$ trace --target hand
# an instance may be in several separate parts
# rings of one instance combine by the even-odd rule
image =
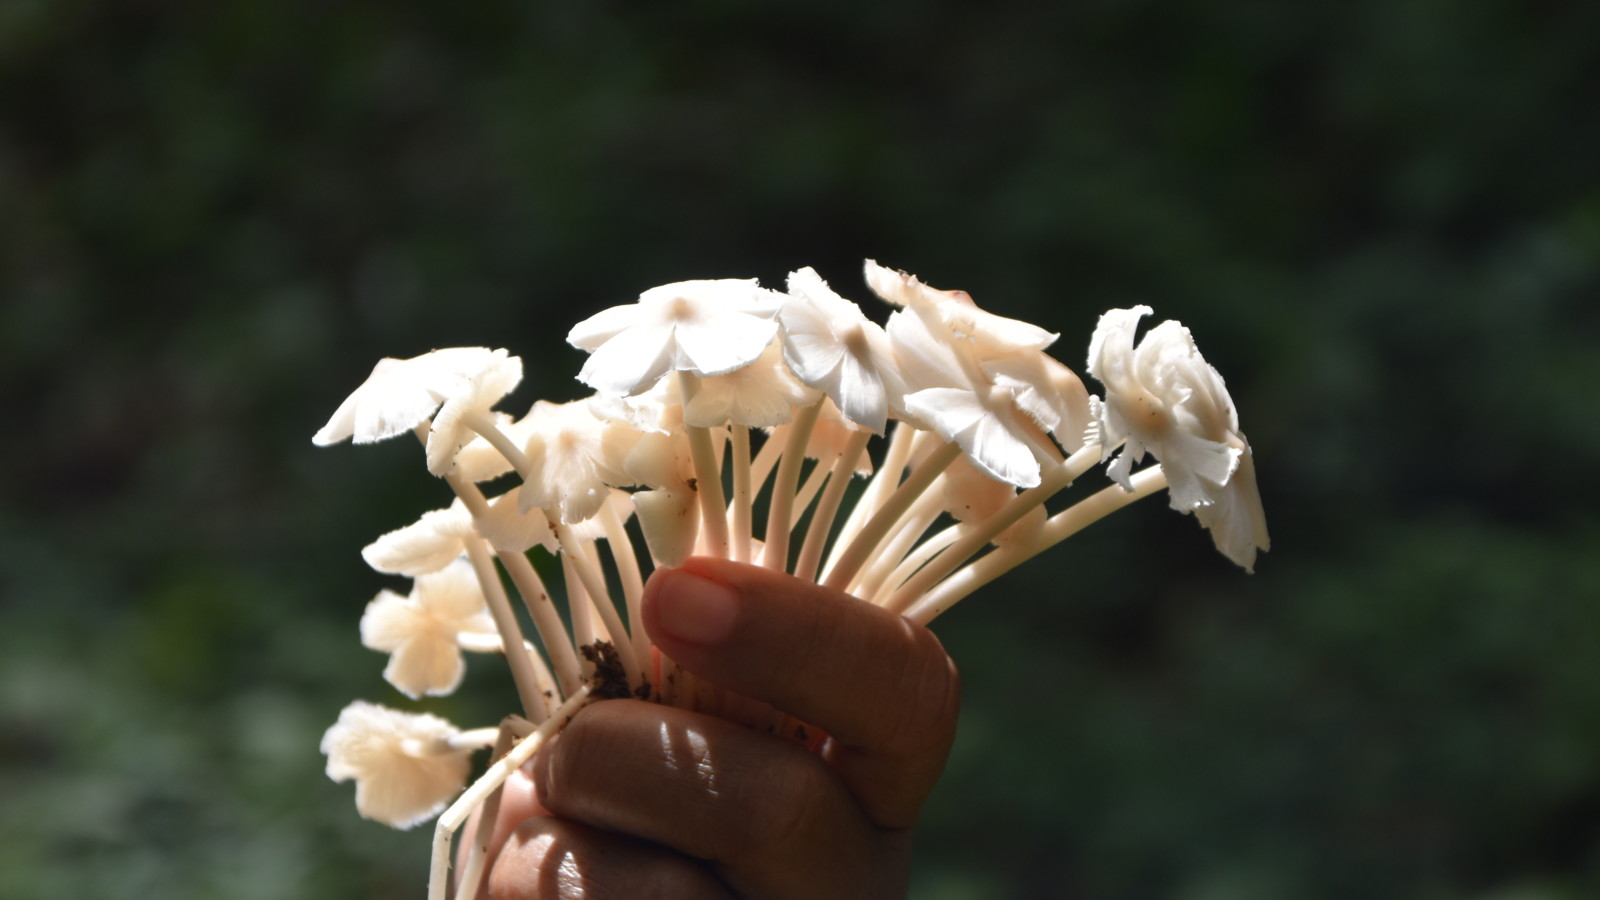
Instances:
[[[790,739],[699,713],[635,700],[609,700],[588,706],[531,764],[532,774],[508,782],[491,847],[501,847],[489,873],[490,896],[504,900],[659,898],[663,900],[768,900],[905,896],[912,827],[944,764],[955,730],[960,694],[955,668],[931,632],[881,608],[781,573],[727,561],[693,557],[680,568],[656,570],[646,587],[642,616],[651,640],[686,670],[731,692],[766,703],[828,736],[816,754]]]

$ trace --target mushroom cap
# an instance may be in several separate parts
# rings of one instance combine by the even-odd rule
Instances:
[[[445,750],[441,745],[459,732],[452,724],[435,716],[403,712],[363,701],[354,701],[341,712],[337,722],[324,733],[320,749],[328,758],[326,773],[334,782],[356,780],[356,806],[361,815],[398,829],[407,829],[438,814],[465,785],[470,766],[469,751]]]
[[[313,438],[315,445],[328,445],[350,438],[356,443],[368,443],[386,439],[408,431],[430,418],[447,399],[470,389],[473,377],[496,364],[497,360],[516,360],[504,351],[478,347],[441,349],[407,359],[384,358],[376,364],[366,380],[347,397]],[[520,359],[515,366],[520,374]]]
[[[649,389],[669,371],[686,371],[703,376],[722,375],[750,364],[758,358],[777,333],[776,314],[780,304],[779,295],[760,287],[755,279],[717,279],[677,282],[644,291],[636,303],[609,308],[579,323],[569,332],[568,342],[591,353],[577,378],[602,393],[632,395]]]

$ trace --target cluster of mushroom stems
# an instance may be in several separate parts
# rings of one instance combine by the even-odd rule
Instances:
[[[926,624],[989,582],[1124,505],[1166,488],[1173,509],[1195,515],[1223,554],[1248,571],[1268,542],[1250,451],[1223,380],[1200,354],[1186,328],[1169,320],[1134,338],[1146,306],[1105,312],[1091,339],[1086,369],[1105,389],[1094,396],[1072,370],[1045,353],[1057,334],[982,310],[964,292],[936,290],[909,274],[866,262],[866,285],[894,310],[880,326],[808,268],[791,273],[783,293],[744,279],[686,281],[649,289],[634,303],[605,310],[574,326],[567,340],[591,354],[577,377],[596,393],[569,403],[536,402],[520,419],[494,409],[522,378],[521,361],[504,350],[457,348],[381,362],[314,437],[317,444],[365,443],[413,433],[423,446],[428,469],[453,491],[454,502],[374,541],[362,553],[373,569],[414,579],[407,595],[384,589],[367,605],[360,627],[363,645],[390,655],[383,677],[408,697],[449,695],[461,684],[464,652],[498,653],[507,661],[522,709],[495,728],[461,731],[440,718],[357,701],[346,708],[322,740],[330,778],[355,781],[358,812],[393,827],[408,828],[437,815],[429,896],[444,900],[454,834],[476,808],[485,811],[458,881],[465,899],[476,894],[501,784],[587,701],[624,695],[716,713],[720,694],[660,654],[638,624],[647,566],[675,566],[694,553],[756,564],[842,590]],[[1112,482],[1053,512],[1046,506],[1102,461]],[[471,753],[491,746],[492,762],[470,786]],[[539,570],[561,575],[561,607]]]

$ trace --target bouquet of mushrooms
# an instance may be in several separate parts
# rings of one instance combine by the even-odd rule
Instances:
[[[354,779],[359,814],[400,829],[437,817],[428,896],[444,900],[454,834],[476,808],[492,824],[500,785],[587,701],[626,695],[694,709],[714,708],[716,687],[699,682],[659,653],[638,624],[645,565],[675,566],[694,553],[753,563],[837,588],[926,624],[986,583],[1121,507],[1166,488],[1172,509],[1194,515],[1223,554],[1246,570],[1269,544],[1249,448],[1224,383],[1181,324],[1167,320],[1134,339],[1144,306],[1102,314],[1089,345],[1086,369],[1105,389],[1093,396],[1072,370],[1045,353],[1057,334],[979,309],[965,292],[933,290],[914,276],[866,262],[867,287],[894,309],[881,327],[808,267],[789,274],[784,293],[736,278],[662,285],[576,324],[567,340],[591,354],[577,377],[596,393],[566,404],[539,401],[520,419],[493,407],[521,380],[521,361],[503,349],[457,348],[380,362],[314,437],[315,444],[369,443],[412,432],[424,446],[427,468],[454,491],[454,503],[380,537],[362,551],[373,569],[413,579],[408,595],[384,589],[367,606],[359,624],[363,645],[390,655],[383,677],[408,697],[450,694],[463,680],[463,651],[504,656],[522,707],[495,727],[463,730],[437,717],[356,701],[343,711],[321,742],[331,779]],[[1046,504],[1103,461],[1111,483],[1049,513]],[[459,884],[470,899],[485,860],[487,828],[471,842]],[[561,578],[565,618],[534,563]],[[486,770],[468,785],[474,750],[493,748]],[[527,614],[520,621],[507,582]]]

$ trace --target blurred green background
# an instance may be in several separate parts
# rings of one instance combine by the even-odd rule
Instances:
[[[1479,0],[1081,2],[1019,16],[969,3],[618,3],[2,0],[0,19],[0,373],[7,420],[0,530],[0,898],[420,897],[427,839],[359,820],[347,786],[325,779],[317,739],[351,698],[409,705],[379,679],[383,658],[359,647],[355,622],[383,580],[360,561],[361,545],[446,500],[410,444],[315,449],[308,438],[377,359],[458,344],[505,346],[524,357],[530,376],[504,408],[580,395],[568,326],[651,285],[692,277],[781,277],[807,264],[860,300],[860,259],[870,256],[1062,333],[1056,355],[1077,368],[1099,311],[1140,301],[1186,323],[1229,383],[1254,446],[1275,547],[1248,577],[1217,556],[1195,524],[1151,501],[1098,526],[969,601],[936,625],[967,678],[961,740],[922,828],[914,894],[920,898],[1449,898],[1543,900],[1600,896],[1600,497],[1600,3]],[[461,697],[426,707],[475,724],[510,708],[506,678],[480,662]]]

